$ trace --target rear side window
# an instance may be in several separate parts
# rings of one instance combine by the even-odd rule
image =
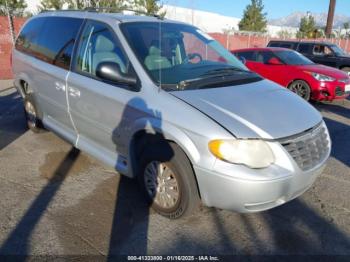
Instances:
[[[35,56],[34,51],[36,49],[36,45],[39,35],[39,34],[42,30],[45,20],[45,18],[35,18],[28,22],[21,31],[16,41],[15,47],[16,49],[17,50],[27,54]]]
[[[253,61],[255,60],[254,56],[254,52],[250,51],[245,51],[247,52],[242,52],[236,53],[236,57],[239,58],[243,57],[244,58],[249,61]]]
[[[83,21],[82,19],[65,17],[46,17],[44,18],[38,18],[34,19],[27,24],[21,32],[16,42],[16,49],[46,62],[60,67],[65,69],[69,69],[72,55],[73,48],[78,32]]]
[[[45,24],[41,33],[38,39],[37,47],[38,49],[36,50],[38,54],[37,58],[49,63],[55,65],[65,69],[69,69],[72,55],[73,48],[78,32],[83,21],[84,20],[76,18],[60,17],[50,17],[46,19]]]
[[[306,54],[309,53],[310,45],[308,44],[299,44],[297,51],[300,53]]]
[[[293,48],[293,43],[281,43],[280,46],[282,48],[294,49]]]

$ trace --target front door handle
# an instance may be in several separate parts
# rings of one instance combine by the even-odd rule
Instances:
[[[59,91],[65,91],[66,89],[65,88],[65,84],[59,82],[55,82],[55,88]]]
[[[69,87],[69,95],[73,97],[80,97],[81,93],[80,94],[80,90],[77,89],[72,87]]]

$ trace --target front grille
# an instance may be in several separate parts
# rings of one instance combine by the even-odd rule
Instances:
[[[341,96],[345,94],[344,93],[342,89],[340,88],[342,87],[336,87],[335,91],[335,95],[337,96]]]
[[[324,125],[319,125],[312,129],[294,137],[281,140],[280,142],[293,158],[300,168],[304,171],[309,170],[317,166],[323,162],[326,158],[330,150],[330,141],[329,141],[326,129]]]

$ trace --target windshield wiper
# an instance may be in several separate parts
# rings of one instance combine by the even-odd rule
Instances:
[[[232,84],[232,85],[245,84],[262,80],[262,78],[258,75],[254,73],[253,72],[253,76],[250,74],[243,77],[242,75],[233,74],[227,75],[222,75],[217,74],[205,76],[200,77],[192,79],[184,80],[178,83],[177,88],[179,90],[191,89],[198,88],[204,88],[221,87],[226,86]]]
[[[225,73],[229,74],[237,72],[242,73],[252,74],[253,72],[239,68],[235,67],[227,67],[225,68],[221,68],[210,70],[203,74],[203,76],[208,75],[212,75]]]

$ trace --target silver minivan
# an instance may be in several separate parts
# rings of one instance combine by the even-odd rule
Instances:
[[[331,143],[327,128],[320,114],[313,107],[291,92],[249,71],[246,67],[209,35],[195,27],[185,24],[153,17],[84,11],[57,11],[42,13],[28,20],[18,36],[13,53],[13,69],[16,87],[23,98],[29,128],[36,133],[44,128],[52,131],[79,149],[95,157],[124,175],[137,178],[151,206],[159,213],[170,218],[176,218],[193,213],[200,204],[241,212],[255,212],[269,209],[280,205],[299,196],[309,188],[321,172],[330,153]]]

